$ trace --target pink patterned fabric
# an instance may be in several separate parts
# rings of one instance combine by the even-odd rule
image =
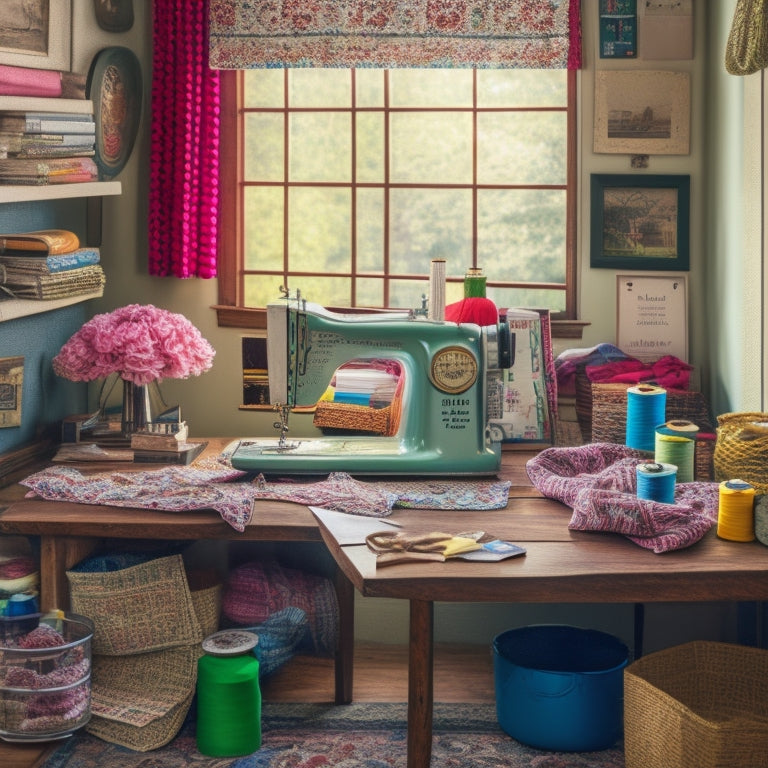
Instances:
[[[359,0],[210,0],[210,64],[220,69],[240,69],[254,67],[478,67],[579,68],[581,64],[580,0],[473,0],[382,0],[371,2]]]
[[[208,68],[207,53],[208,0],[190,3],[185,0],[154,0],[153,62],[148,243],[149,274],[159,276],[214,278],[217,273],[217,245],[219,206],[218,182],[219,178],[220,104],[219,74]]]
[[[636,466],[639,462],[648,460],[641,453],[622,445],[607,443],[595,443],[573,448],[550,448],[539,453],[527,463],[526,468],[532,483],[543,495],[558,500],[572,508],[572,516],[568,526],[572,530],[620,533],[640,546],[658,553],[688,547],[700,540],[716,522],[719,500],[718,483],[695,482],[677,484],[675,488],[675,504],[668,504],[637,498]]]

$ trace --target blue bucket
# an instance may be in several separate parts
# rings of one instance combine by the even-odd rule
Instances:
[[[620,640],[606,633],[562,625],[534,625],[504,632],[494,639],[493,644],[497,720],[504,731],[519,742],[542,749],[569,751],[590,751],[606,749],[614,745],[621,735],[623,722],[623,669],[628,664],[629,650]]]

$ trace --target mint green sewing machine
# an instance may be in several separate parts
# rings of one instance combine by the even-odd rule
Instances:
[[[514,336],[506,322],[484,326],[427,319],[423,310],[366,314],[337,314],[297,296],[275,301],[267,307],[267,343],[270,401],[280,415],[275,436],[240,440],[233,448],[230,461],[235,468],[267,474],[319,474],[338,471],[361,475],[473,476],[495,474],[500,465],[502,435],[488,420],[488,405],[501,398],[501,371],[514,363]],[[316,405],[314,423],[322,433],[308,438],[289,437],[288,416],[292,409]]]

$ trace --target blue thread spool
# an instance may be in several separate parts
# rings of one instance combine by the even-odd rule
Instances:
[[[673,504],[674,500],[677,466],[656,462],[639,463],[636,469],[637,485],[637,497],[641,499]]]
[[[10,596],[6,604],[5,615],[12,617],[17,617],[30,615],[38,612],[37,602],[35,596],[27,593],[18,593]]]
[[[665,421],[666,399],[666,390],[653,385],[641,384],[627,390],[626,446],[639,450],[653,452],[655,445],[655,427]]]

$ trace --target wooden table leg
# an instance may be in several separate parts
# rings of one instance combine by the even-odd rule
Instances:
[[[352,584],[338,567],[337,567],[334,581],[339,607],[339,637],[335,660],[335,704],[347,704],[352,701],[353,693],[354,622],[354,609],[355,591]]]
[[[433,602],[425,600],[410,600],[409,674],[408,683],[408,707],[407,768],[429,768],[431,759],[433,703]]]
[[[66,571],[94,551],[98,543],[99,539],[48,535],[40,535],[40,609],[45,612],[56,609],[68,610],[70,606],[68,581],[66,575]]]

